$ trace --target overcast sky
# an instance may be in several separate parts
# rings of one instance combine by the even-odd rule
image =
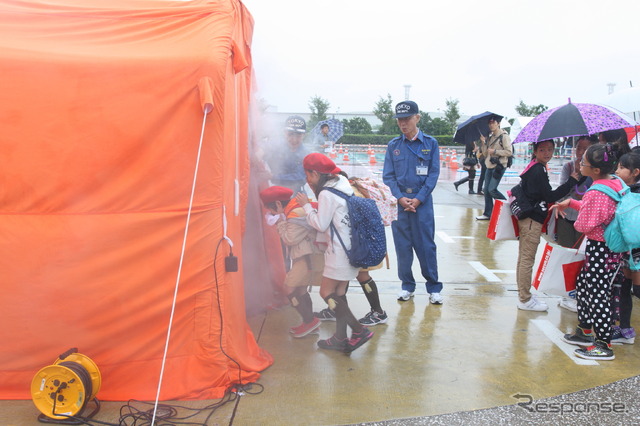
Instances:
[[[593,0],[497,0],[484,2],[467,0],[321,0],[243,0],[255,20],[253,44],[253,57],[259,96],[282,112],[309,112],[308,101],[316,94],[331,103],[330,112],[371,111],[379,98],[389,93],[395,103],[404,99],[406,85],[411,85],[410,96],[425,111],[444,110],[446,98],[458,99],[461,114],[471,115],[488,110],[512,117],[516,115],[514,107],[521,99],[527,104],[542,104],[553,107],[565,104],[569,97],[575,102],[600,102],[608,95],[607,83],[616,83],[615,90],[640,85],[640,0],[597,1]]]

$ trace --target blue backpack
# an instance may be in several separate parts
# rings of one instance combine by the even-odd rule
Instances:
[[[347,255],[352,266],[362,268],[371,267],[380,264],[386,255],[386,238],[384,226],[380,213],[374,200],[367,198],[358,197],[354,195],[350,196],[334,188],[328,187],[323,187],[322,190],[327,190],[341,197],[346,200],[349,213],[349,218],[351,226],[351,249],[347,250],[344,244],[332,221],[331,226],[332,232],[336,233],[341,244]]]
[[[629,187],[620,178],[616,176],[622,184],[622,189],[618,192],[603,184],[596,184],[591,186],[588,190],[597,190],[604,193],[617,202],[616,212],[612,221],[605,229],[604,235],[605,241],[610,250],[617,253],[625,253],[635,248],[640,248],[640,193],[631,192]],[[640,270],[640,263],[635,264],[631,255],[628,263],[631,270]]]

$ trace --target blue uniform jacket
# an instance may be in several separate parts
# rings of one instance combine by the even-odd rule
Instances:
[[[419,131],[416,140],[410,141],[402,135],[393,139],[388,143],[383,170],[383,182],[390,187],[392,194],[398,199],[403,197],[416,198],[422,203],[429,197],[436,186],[440,171],[439,152],[439,147],[436,139]],[[417,166],[428,166],[428,175],[417,175]]]
[[[292,152],[285,141],[275,147],[264,156],[272,172],[274,181],[302,182],[303,185],[306,181],[306,177],[304,169],[302,165],[304,157],[310,153],[303,145],[300,145],[296,151]]]

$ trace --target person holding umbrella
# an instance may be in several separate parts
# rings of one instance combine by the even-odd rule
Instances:
[[[475,169],[469,171],[469,194],[473,194],[484,195],[483,190],[483,184],[486,172],[486,168],[484,164],[484,158],[481,147],[482,143],[479,137],[489,134],[488,120],[491,118],[499,122],[503,117],[490,111],[485,112],[472,116],[467,120],[459,125],[454,136],[453,141],[458,143],[465,144],[465,155],[468,159],[471,156],[476,159],[481,169],[480,177],[477,192],[473,192],[473,181],[475,177]],[[458,182],[460,183],[467,182],[466,178]]]
[[[437,183],[440,172],[439,149],[437,140],[425,134],[417,127],[420,117],[420,112],[417,104],[412,101],[402,101],[395,106],[395,116],[402,135],[391,140],[387,148],[383,170],[383,181],[389,188],[398,201],[398,219],[392,222],[392,231],[397,255],[398,275],[402,283],[402,289],[398,295],[398,301],[409,301],[414,295],[416,282],[412,272],[413,255],[414,250],[420,264],[422,274],[425,279],[430,303],[439,305],[443,303],[441,292],[443,285],[438,279],[433,202],[432,193]]]
[[[344,135],[344,125],[340,120],[332,118],[318,122],[314,127],[311,132],[313,136],[312,141],[315,150],[319,152],[330,152],[334,149],[335,143]]]
[[[313,134],[313,148],[318,152],[328,152],[332,149],[333,145],[333,141],[330,140],[329,136],[329,132],[330,128],[328,123],[324,122],[322,124],[318,123],[320,126],[320,132],[314,131]]]
[[[490,133],[488,138],[480,135],[481,145],[481,155],[484,159],[484,163],[486,167],[486,171],[483,191],[485,199],[485,205],[483,214],[475,218],[478,220],[489,220],[493,210],[493,200],[496,199],[506,200],[505,196],[498,190],[498,186],[508,165],[508,158],[513,156],[510,137],[507,132],[500,128],[500,121],[502,117],[495,115],[490,115],[487,121]]]

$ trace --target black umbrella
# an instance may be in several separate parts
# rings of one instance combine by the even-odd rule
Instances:
[[[456,142],[465,144],[479,139],[481,134],[486,137],[489,133],[488,122],[488,117],[493,116],[500,120],[504,117],[503,116],[487,111],[482,113],[471,117],[463,123],[458,126],[453,141]]]

